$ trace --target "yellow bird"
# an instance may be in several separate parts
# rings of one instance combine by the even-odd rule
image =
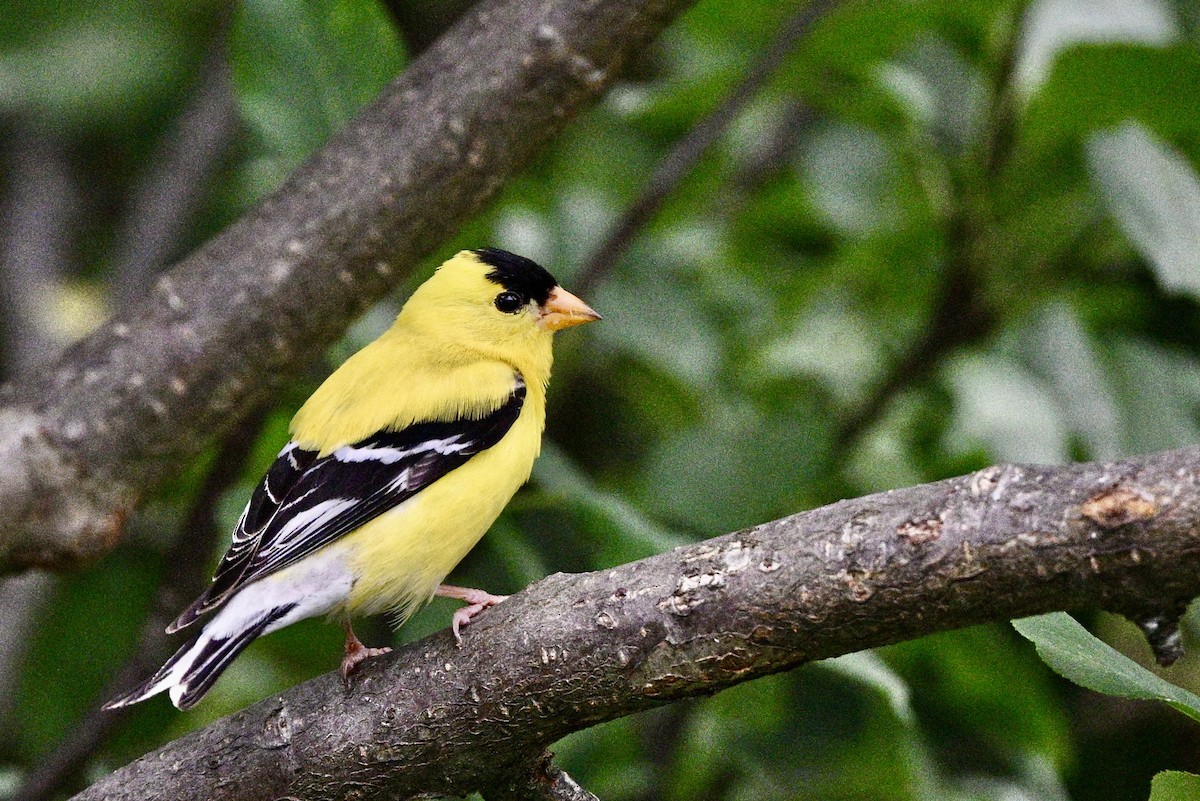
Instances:
[[[341,615],[346,635],[342,674],[347,678],[362,660],[391,649],[365,648],[351,629],[350,616],[390,611],[401,621],[436,595],[466,601],[453,617],[452,630],[461,645],[460,627],[501,598],[479,590],[449,586],[441,582],[480,539],[530,473],[541,444],[554,331],[601,318],[589,306],[557,285],[556,279],[534,261],[497,249],[458,252],[415,291],[387,332],[346,361],[313,394],[291,421],[291,438],[251,496],[209,588],[167,630],[176,632],[212,612],[199,633],[146,682],[105,707],[125,707],[166,690],[177,708],[186,709],[198,702],[238,653],[257,637],[314,615]]]

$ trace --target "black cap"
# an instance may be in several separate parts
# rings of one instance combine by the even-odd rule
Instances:
[[[473,251],[483,263],[493,268],[486,277],[504,288],[540,305],[545,303],[551,292],[557,285],[557,281],[549,272],[532,260],[497,248],[482,248]]]

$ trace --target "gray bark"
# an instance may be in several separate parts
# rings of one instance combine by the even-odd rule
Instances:
[[[513,780],[548,746],[567,733],[677,699],[708,694],[750,679],[817,660],[949,629],[1061,609],[1100,607],[1136,616],[1177,613],[1200,589],[1200,447],[1118,462],[1049,467],[1001,465],[955,479],[840,502],[608,570],[585,574],[551,576],[482,615],[467,631],[465,647],[458,651],[447,631],[367,663],[347,691],[335,673],[314,679],[171,743],[98,782],[78,799],[160,799],[208,801],[237,798],[400,799],[432,794],[513,797]]]
[[[162,276],[145,299],[64,354],[57,362],[0,390],[0,574],[36,566],[57,568],[95,557],[118,541],[126,515],[142,495],[337,338],[355,316],[393,287],[494,195],[579,109],[599,96],[627,58],[643,49],[692,0],[486,0],[474,8],[265,202]]]

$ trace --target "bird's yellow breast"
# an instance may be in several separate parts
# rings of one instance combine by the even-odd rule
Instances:
[[[521,484],[527,481],[540,448],[545,418],[545,388],[551,367],[550,336],[530,323],[529,339],[500,352],[479,340],[460,341],[462,326],[447,330],[438,317],[410,313],[408,305],[392,330],[344,362],[292,418],[292,438],[302,447],[327,455],[344,445],[360,442],[382,430],[400,430],[415,423],[483,417],[495,411],[512,396],[518,371],[524,378],[527,393],[519,416],[499,442],[460,465],[407,500],[331,545],[348,563],[354,580],[345,608],[352,614],[394,611],[402,619],[431,597],[438,584],[483,536]]]
[[[479,541],[520,486],[528,479],[540,448],[544,417],[544,400],[541,392],[531,392],[516,422],[501,441],[419,492],[417,495],[347,536],[338,547],[345,547],[355,580],[346,607],[351,614],[369,614],[392,610],[402,620],[431,598],[437,586]]]

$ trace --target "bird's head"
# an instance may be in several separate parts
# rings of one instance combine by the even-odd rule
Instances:
[[[435,330],[458,345],[512,363],[520,369],[541,372],[541,362],[545,361],[545,373],[549,368],[550,341],[554,331],[600,319],[600,315],[578,298],[560,287],[552,275],[532,260],[499,249],[486,248],[460,252],[440,266],[433,276],[418,288],[403,310],[400,320],[418,324],[427,331]]]

